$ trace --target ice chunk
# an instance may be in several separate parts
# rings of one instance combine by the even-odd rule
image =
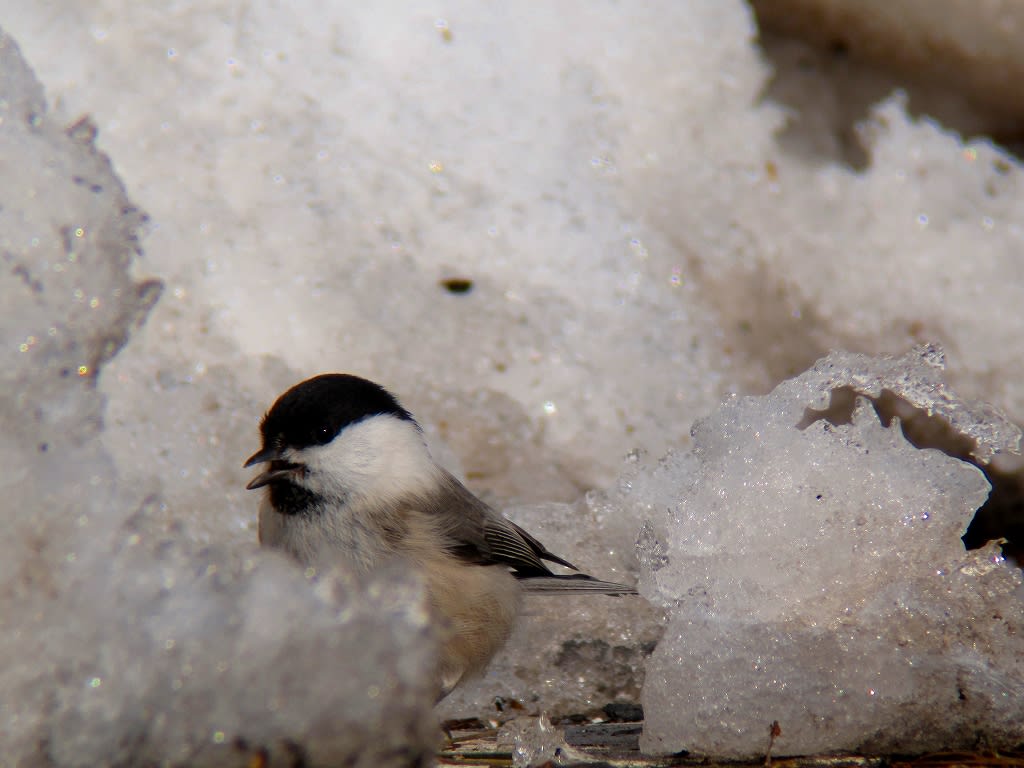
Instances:
[[[47,766],[308,764],[408,765],[427,755],[438,734],[433,714],[435,657],[420,585],[399,574],[384,572],[361,584],[343,572],[306,572],[249,542],[205,547],[183,517],[121,476],[102,445],[103,402],[94,385],[102,367],[129,338],[160,293],[160,283],[132,279],[131,268],[142,218],[92,140],[94,130],[86,120],[65,131],[47,117],[41,89],[10,38],[0,34],[0,287],[4,308],[0,350],[0,464],[5,516],[0,551],[0,763]],[[218,514],[219,495],[209,492],[195,513]]]
[[[431,716],[433,648],[419,586],[391,573],[361,584],[344,573],[327,573],[308,579],[289,562],[253,549],[208,548],[152,532],[144,509],[136,522],[119,531],[119,547],[101,550],[103,565],[66,569],[66,584],[53,596],[28,591],[19,602],[4,601],[5,616],[20,616],[0,632],[0,646],[8,660],[3,673],[4,710],[11,718],[0,727],[6,757],[30,764],[33,759],[64,767],[118,764],[251,765],[260,759],[315,765],[404,765],[427,752],[439,734]]]
[[[693,454],[671,455],[651,472],[640,472],[631,481],[633,502],[647,514],[639,539],[643,593],[672,613],[666,633],[648,664],[643,696],[646,721],[641,747],[650,752],[691,751],[749,757],[766,751],[770,724],[777,720],[783,730],[772,751],[779,755],[841,750],[911,752],[972,746],[980,736],[992,744],[1017,744],[1024,736],[1024,608],[1014,592],[1022,582],[1019,569],[1004,562],[996,545],[966,553],[960,537],[990,488],[980,468],[935,450],[915,448],[903,435],[898,417],[885,428],[868,398],[889,390],[921,410],[939,415],[973,443],[976,456],[985,457],[1016,449],[1021,433],[995,411],[963,402],[941,382],[941,349],[922,347],[897,360],[836,352],[764,397],[735,398],[695,425]],[[858,395],[848,424],[813,417],[837,388],[850,388]]]
[[[537,717],[521,717],[506,724],[497,734],[497,743],[499,747],[511,747],[512,755],[512,765],[516,768],[542,768],[554,766],[575,766],[593,764],[594,758],[568,744],[562,727],[553,725],[546,713]]]
[[[986,403],[968,402],[958,396],[944,383],[945,355],[941,347],[934,344],[923,344],[901,357],[870,358],[865,355],[837,351],[817,362],[811,372],[779,387],[777,393],[789,390],[808,391],[809,386],[817,389],[817,397],[806,408],[822,411],[837,389],[846,388],[876,399],[889,392],[928,416],[938,416],[955,433],[974,443],[969,454],[986,464],[997,454],[1019,452],[1021,430],[997,409]],[[904,418],[915,415],[904,410]]]

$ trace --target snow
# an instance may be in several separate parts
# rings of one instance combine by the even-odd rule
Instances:
[[[817,120],[811,95],[822,92],[821,72],[801,68],[804,99],[785,109],[764,98],[771,74],[755,43],[752,12],[738,0],[619,5],[564,2],[522,14],[459,1],[439,6],[183,2],[159,10],[125,0],[13,2],[0,57],[1,446],[12,532],[0,546],[0,640],[9,659],[2,675],[3,745],[28,761],[43,739],[59,765],[102,762],[103,751],[172,762],[222,761],[258,698],[309,684],[309,698],[251,719],[252,729],[308,746],[313,755],[364,755],[370,734],[417,755],[434,743],[436,716],[504,716],[517,701],[530,715],[598,712],[610,700],[648,703],[646,747],[762,751],[775,718],[784,728],[774,754],[827,744],[885,749],[901,743],[891,711],[933,677],[939,703],[914,709],[949,748],[980,723],[996,744],[1018,713],[1020,669],[1006,665],[993,605],[1008,631],[1019,624],[1019,570],[1000,560],[999,549],[957,550],[959,533],[986,497],[979,465],[1019,478],[1005,422],[1024,422],[1024,215],[1020,162],[986,140],[964,141],[930,119],[911,119],[898,93],[875,105],[862,129],[864,168],[852,169],[833,155],[802,151],[793,123],[831,147],[844,139]],[[640,599],[529,599],[526,617],[484,678],[462,687],[431,714],[429,642],[413,599],[387,616],[366,615],[365,596],[344,575],[305,574],[255,548],[255,501],[240,463],[257,448],[257,421],[275,397],[296,382],[324,371],[351,371],[391,388],[424,426],[436,456],[555,551],[599,578],[641,583],[654,606]],[[712,681],[737,717],[708,722],[723,713],[695,685],[672,694],[680,730],[661,719],[673,679]],[[803,717],[843,690],[843,733]],[[758,710],[769,702],[773,675],[814,704]],[[831,348],[871,354],[831,372],[812,368]],[[380,649],[379,662],[342,663],[353,635]],[[401,596],[417,590],[398,574],[381,574],[378,588]],[[946,368],[899,356],[924,341]],[[186,654],[201,678],[172,689]],[[287,604],[302,633],[264,615]],[[790,676],[807,647],[818,649],[807,676]],[[340,724],[333,737],[315,724],[334,711]],[[1001,636],[1007,653],[1019,652],[1021,634]],[[807,514],[833,536],[795,524]],[[452,292],[445,280],[468,280],[469,291]],[[943,618],[953,593],[963,612]]]
[[[6,533],[0,558],[0,691],[0,736],[4,764],[82,766],[122,764],[247,765],[258,759],[316,764],[401,765],[430,752],[439,735],[431,709],[434,698],[434,643],[421,587],[406,574],[386,572],[360,583],[342,570],[304,571],[247,541],[209,543],[157,493],[147,493],[130,482],[102,443],[104,399],[95,386],[97,373],[135,329],[161,291],[159,282],[133,280],[130,269],[142,216],[126,197],[107,160],[93,148],[87,125],[67,133],[46,114],[41,90],[9,37],[0,37],[3,100],[0,104],[0,154],[4,159],[0,223],[5,272],[2,462]],[[217,498],[211,494],[201,511],[217,511]]]

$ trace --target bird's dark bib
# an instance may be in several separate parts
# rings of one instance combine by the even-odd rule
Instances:
[[[274,508],[278,513],[286,515],[295,515],[310,514],[314,512],[318,506],[319,497],[302,487],[287,481],[276,481],[269,485],[270,500]]]

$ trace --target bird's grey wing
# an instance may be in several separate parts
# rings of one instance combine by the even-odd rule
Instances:
[[[452,476],[445,472],[446,490],[445,497],[447,509],[438,511],[445,522],[445,532],[451,541],[451,551],[465,559],[482,564],[503,564],[513,569],[518,577],[554,575],[541,560],[547,560],[575,569],[573,565],[550,552],[536,539],[521,528],[497,513],[474,495]]]
[[[501,522],[512,528],[518,535],[524,539],[539,558],[567,567],[573,570],[579,570],[576,566],[547,550],[545,546],[539,541],[522,528],[506,518],[495,513],[493,516],[498,518]]]

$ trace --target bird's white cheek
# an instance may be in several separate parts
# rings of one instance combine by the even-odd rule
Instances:
[[[316,493],[335,498],[347,498],[352,495],[375,496],[379,499],[395,498],[428,490],[437,484],[437,469],[430,457],[419,433],[409,422],[382,415],[370,418],[347,427],[330,444],[304,449],[302,460],[308,467],[307,486]]]
[[[306,471],[302,483],[312,491],[329,498],[342,498],[368,485],[370,477],[367,471],[367,462],[363,456],[340,450],[341,446],[328,445],[310,451],[310,455],[305,458]]]

